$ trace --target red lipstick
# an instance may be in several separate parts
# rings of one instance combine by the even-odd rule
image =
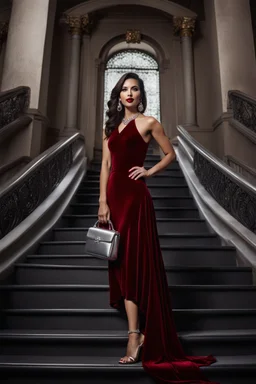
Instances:
[[[134,99],[133,98],[129,98],[125,100],[129,103],[130,103],[134,101]]]

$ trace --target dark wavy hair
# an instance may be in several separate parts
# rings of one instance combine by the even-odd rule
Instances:
[[[120,112],[116,110],[120,96],[121,91],[124,83],[127,79],[137,79],[141,94],[141,100],[143,105],[143,109],[142,113],[145,111],[147,104],[146,94],[143,81],[136,73],[130,72],[123,75],[119,80],[113,89],[111,93],[110,99],[107,104],[108,108],[106,114],[108,118],[105,125],[105,133],[107,138],[110,136],[114,129],[118,127],[122,120],[124,116],[124,107]]]

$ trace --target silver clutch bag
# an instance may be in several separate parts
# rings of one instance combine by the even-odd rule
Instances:
[[[92,256],[110,261],[116,260],[118,254],[118,250],[120,237],[120,233],[114,230],[112,222],[109,220],[108,222],[111,229],[104,229],[98,227],[99,220],[94,225],[94,226],[89,228],[87,233],[86,240],[85,251],[86,255]]]

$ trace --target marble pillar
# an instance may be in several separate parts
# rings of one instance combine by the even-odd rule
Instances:
[[[184,114],[183,125],[189,127],[197,126],[196,111],[196,99],[195,84],[194,71],[193,50],[192,37],[194,32],[195,24],[195,18],[183,17],[173,17],[174,27],[174,32],[180,36],[181,42],[182,53],[184,93]]]
[[[56,0],[13,0],[8,29],[8,34],[6,43],[1,85],[1,91],[5,91],[11,89],[21,86],[27,86],[31,89],[30,102],[27,114],[32,117],[32,122],[9,141],[9,153],[5,160],[9,162],[20,156],[29,156],[33,158],[37,156],[45,150],[45,146],[47,131],[49,124],[47,117],[47,102],[49,75],[50,58],[51,46],[53,34],[53,27],[55,18]]]
[[[68,23],[69,27],[69,32],[71,36],[70,53],[69,76],[69,80],[67,92],[68,92],[67,99],[66,122],[64,129],[65,133],[71,134],[77,132],[77,118],[78,96],[79,77],[80,63],[80,55],[81,43],[82,31],[81,16],[67,16],[66,22]]]
[[[81,50],[81,43],[83,34],[90,35],[92,27],[92,22],[88,15],[78,16],[70,16],[66,15],[66,22],[69,26],[69,32],[71,36],[70,54],[69,77],[69,82],[68,87],[66,121],[64,129],[59,136],[69,136],[74,133],[78,132],[78,100],[79,90],[80,72]]]
[[[206,0],[205,5],[206,21],[210,23],[213,22],[215,27],[214,34],[210,35],[209,41],[212,46],[216,47],[215,51],[215,55],[212,60],[215,64],[214,70],[220,78],[215,80],[220,83],[220,93],[217,97],[221,99],[221,104],[220,108],[222,113],[227,111],[228,103],[228,90],[239,90],[252,96],[256,97],[256,76],[255,53],[252,24],[251,19],[250,0]]]
[[[2,79],[1,90],[3,91],[14,88],[18,86],[25,85],[31,87],[31,93],[30,108],[39,109],[39,103],[42,72],[48,16],[49,6],[49,0],[35,0],[31,2],[31,0],[13,0],[11,16],[9,25],[4,64]]]

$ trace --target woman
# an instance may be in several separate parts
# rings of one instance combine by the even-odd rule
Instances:
[[[215,360],[212,356],[204,357],[186,357],[177,336],[172,315],[168,287],[157,231],[155,215],[152,200],[144,179],[150,177],[166,168],[175,158],[175,153],[161,125],[155,118],[146,116],[143,113],[146,108],[146,98],[143,81],[134,73],[128,73],[122,76],[112,91],[107,114],[108,118],[103,135],[103,147],[102,164],[100,176],[100,192],[98,218],[101,224],[106,224],[110,217],[115,229],[120,232],[120,242],[118,260],[109,264],[110,305],[115,308],[119,308],[124,304],[128,320],[128,342],[126,355],[120,359],[119,364],[133,364],[139,360],[141,349],[143,366],[153,377],[157,383],[209,383],[200,371],[199,366],[212,364]],[[143,166],[149,143],[152,138],[156,140],[165,155],[162,160],[151,168],[146,170]]]

